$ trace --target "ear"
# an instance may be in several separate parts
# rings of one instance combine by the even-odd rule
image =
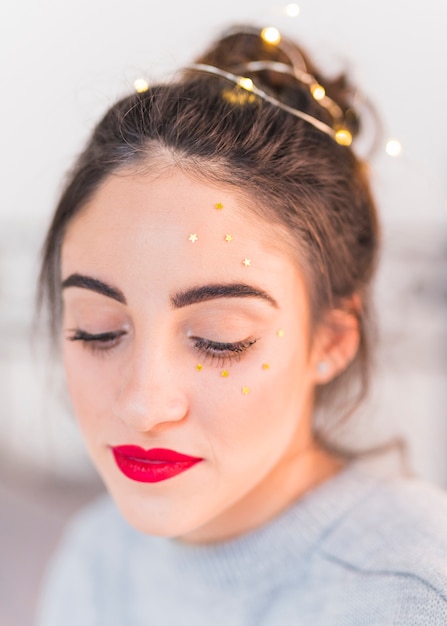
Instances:
[[[332,309],[327,315],[316,331],[313,343],[311,356],[314,373],[315,384],[326,384],[343,372],[354,358],[359,346],[360,336],[358,314],[361,307],[360,299],[356,295],[342,308]]]

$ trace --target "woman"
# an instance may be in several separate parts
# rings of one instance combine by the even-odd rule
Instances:
[[[374,468],[339,452],[314,425],[317,409],[329,425],[352,410],[365,392],[368,377],[370,318],[369,291],[377,257],[378,225],[365,167],[349,145],[360,129],[359,115],[352,109],[353,92],[344,79],[325,81],[297,46],[270,29],[239,28],[225,34],[197,63],[185,69],[175,82],[157,85],[114,104],[99,124],[70,177],[48,233],[41,276],[42,296],[49,303],[55,335],[60,338],[69,392],[87,448],[112,497],[97,502],[73,522],[53,566],[39,617],[41,626],[176,624],[276,625],[447,624],[447,498],[440,491],[414,480],[383,476]]]

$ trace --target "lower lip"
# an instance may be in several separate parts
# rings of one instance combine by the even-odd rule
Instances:
[[[169,450],[158,449],[147,451],[135,446],[121,446],[112,448],[113,455],[116,463],[121,472],[128,478],[137,482],[154,483],[160,482],[176,476],[191,468],[204,459],[181,455]]]

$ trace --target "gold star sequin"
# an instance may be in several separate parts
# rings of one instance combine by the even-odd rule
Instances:
[[[251,392],[250,391],[249,387],[245,386],[241,389],[243,395],[247,395]]]
[[[277,334],[278,337],[282,338],[284,335],[284,331],[283,329],[279,329],[276,334]]]
[[[192,233],[194,234],[190,234],[189,239],[192,243],[195,243],[198,239],[198,237],[196,233]]]
[[[264,370],[269,370],[270,368],[269,364],[267,363],[263,363],[262,368]]]
[[[228,377],[229,377],[229,372],[227,370],[223,370],[221,373],[221,376],[225,378]]]
[[[215,204],[215,208],[218,210],[222,210],[224,207],[224,206],[221,202]]]
[[[195,367],[196,370],[198,371],[202,371],[203,367],[201,364],[197,364]]]
[[[225,237],[225,241],[227,242],[231,242],[233,238],[231,234],[227,234]]]
[[[245,267],[249,267],[251,264],[251,260],[247,258],[245,258],[242,262]]]

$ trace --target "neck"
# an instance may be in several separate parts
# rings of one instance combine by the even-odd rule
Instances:
[[[212,521],[180,538],[183,542],[198,544],[214,543],[231,539],[255,529],[267,523],[285,510],[309,491],[336,474],[342,469],[343,465],[340,459],[319,447],[313,441],[299,454],[294,454],[287,458],[270,473],[267,477],[242,499]]]

